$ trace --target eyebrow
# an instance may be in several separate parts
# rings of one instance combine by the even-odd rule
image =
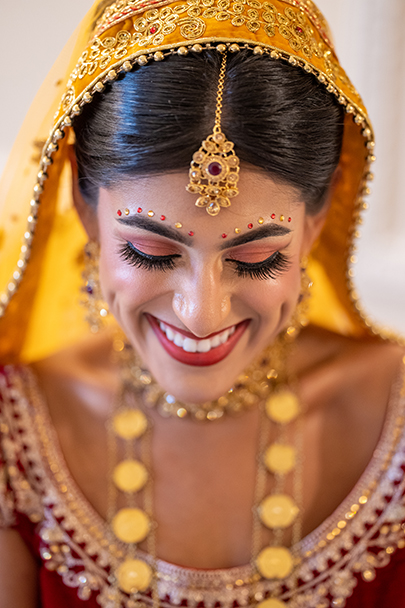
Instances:
[[[281,226],[278,224],[270,224],[268,225],[264,225],[254,230],[252,230],[247,233],[243,234],[223,243],[220,248],[222,250],[238,246],[246,243],[263,239],[269,237],[283,236],[292,232],[287,227]]]
[[[188,246],[192,246],[192,241],[191,237],[183,235],[173,228],[156,223],[156,221],[140,216],[131,216],[129,217],[124,217],[116,218],[119,223],[133,227],[137,227],[150,232],[160,235]]]
[[[192,238],[180,233],[176,229],[156,223],[154,220],[140,216],[130,216],[126,217],[115,218],[120,223],[132,227],[136,227],[167,238],[188,246],[192,246],[193,242]],[[278,224],[264,225],[256,229],[226,241],[220,246],[220,250],[231,248],[236,246],[270,237],[283,236],[290,233],[292,230]]]

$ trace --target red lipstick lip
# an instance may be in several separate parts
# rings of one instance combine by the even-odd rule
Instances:
[[[182,348],[177,346],[167,338],[166,334],[161,329],[159,325],[159,320],[155,317],[145,312],[145,315],[149,322],[155,334],[165,351],[173,358],[178,361],[187,365],[203,367],[213,365],[221,361],[228,356],[235,346],[250,323],[249,319],[242,321],[235,326],[235,331],[224,344],[212,349],[207,353],[192,353],[184,351]],[[196,339],[194,335],[188,332],[181,331],[182,335]],[[206,339],[219,333],[221,333],[226,330],[222,330],[209,335]],[[170,325],[174,330],[179,331],[176,327]],[[166,326],[169,324],[163,322]]]

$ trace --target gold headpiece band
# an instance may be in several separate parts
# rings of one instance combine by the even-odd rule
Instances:
[[[186,189],[192,193],[199,193],[200,195],[196,202],[196,206],[206,208],[207,213],[212,216],[216,216],[219,212],[221,207],[230,207],[230,199],[238,194],[237,184],[239,177],[239,159],[233,151],[234,144],[228,140],[221,129],[221,122],[222,102],[226,65],[226,45],[216,50],[224,52],[219,76],[214,130],[212,134],[203,141],[198,151],[194,153],[189,172],[190,182]]]

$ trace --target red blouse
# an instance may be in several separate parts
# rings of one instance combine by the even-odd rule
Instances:
[[[394,384],[383,431],[371,461],[354,488],[334,513],[295,547],[302,560],[292,575],[280,582],[263,580],[251,583],[252,570],[250,565],[222,570],[198,570],[180,567],[156,560],[160,606],[170,608],[175,605],[210,608],[252,607],[265,598],[274,595],[292,607],[339,608],[405,608],[405,482],[403,473],[405,468],[405,394],[402,377]],[[9,367],[0,369],[0,525],[18,530],[38,562],[41,608],[114,607],[136,608],[137,602],[115,586],[113,573],[125,555],[125,546],[114,537],[108,526],[86,501],[69,474],[59,448],[55,432],[31,371]],[[137,599],[151,606],[151,595],[146,593]]]

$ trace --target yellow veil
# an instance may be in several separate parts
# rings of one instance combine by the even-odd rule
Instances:
[[[234,52],[247,47],[257,54],[267,54],[273,58],[291,63],[316,76],[346,110],[341,160],[342,178],[335,193],[325,227],[311,254],[309,272],[314,281],[310,312],[311,322],[348,335],[378,334],[390,338],[395,337],[372,325],[364,313],[353,283],[356,242],[361,211],[366,207],[364,200],[373,159],[374,137],[366,110],[359,95],[338,62],[325,19],[311,0],[162,0],[105,0],[95,4],[69,41],[38,94],[23,125],[0,183],[0,362],[31,361],[70,344],[87,331],[79,301],[85,235],[71,203],[69,166],[67,151],[73,117],[121,73],[131,70],[134,64],[144,66],[153,61],[161,61],[170,53],[187,54],[190,48],[198,52],[207,47]]]

